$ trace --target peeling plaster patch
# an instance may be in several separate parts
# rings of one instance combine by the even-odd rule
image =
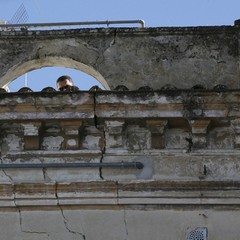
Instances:
[[[23,143],[22,139],[18,136],[14,134],[8,134],[7,137],[4,138],[3,141],[9,150],[10,151],[15,151],[22,150],[23,148]]]
[[[64,138],[60,136],[56,137],[51,136],[49,137],[45,137],[43,140],[42,146],[44,150],[60,150],[61,148],[61,146],[64,140]]]
[[[34,124],[22,124],[24,127],[24,135],[27,136],[37,136],[38,134],[38,127],[33,125]]]
[[[71,139],[67,140],[67,145],[70,146],[76,146],[77,144],[76,140],[74,139]]]
[[[78,47],[79,46],[78,42],[74,39],[70,39],[66,40],[65,44],[72,47]]]
[[[140,162],[143,163],[144,167],[137,173],[137,179],[151,179],[153,174],[153,159],[151,157],[145,156],[140,156],[135,159],[136,162]]]
[[[84,94],[80,99],[76,98],[74,100],[76,101],[72,101],[68,103],[72,105],[78,105],[76,106],[81,105],[82,105],[89,101],[90,97],[89,94]]]
[[[92,136],[86,136],[86,137],[83,143],[83,146],[88,148],[90,149],[94,149],[99,147],[99,138],[101,137],[97,136],[98,137]]]
[[[98,102],[103,103],[108,103],[109,101],[109,99],[111,99],[111,103],[118,103],[129,104],[129,105],[133,104],[133,98],[138,104],[142,104],[144,105],[160,103],[162,104],[181,103],[182,103],[183,100],[181,96],[175,97],[170,97],[167,95],[160,95],[156,93],[152,93],[152,92],[148,94],[150,95],[140,95],[139,97],[135,97],[135,96],[132,98],[127,95],[124,96],[120,98],[118,97],[120,96],[112,94],[102,95],[98,95],[97,98]]]
[[[213,109],[215,110],[204,110],[204,116],[207,117],[214,117],[212,116],[217,117],[226,117],[226,112],[227,114],[226,110],[219,110]]]
[[[79,131],[74,129],[72,130],[73,129],[69,130],[66,130],[65,133],[67,135],[78,135]]]
[[[52,126],[50,127],[45,129],[45,132],[51,134],[55,134],[55,135],[59,133],[60,133],[60,128],[59,128],[56,126]]]
[[[89,101],[90,97],[91,96],[87,93],[82,93],[79,98],[79,95],[72,93],[70,99],[68,95],[62,96],[61,102],[59,102],[59,98],[57,97],[48,98],[44,97],[39,97],[38,101],[39,100],[38,104],[40,105],[44,105],[50,107],[59,107],[60,104],[62,109],[63,107],[64,109],[64,105],[68,105],[75,106],[81,105]]]
[[[187,140],[186,142],[186,138],[190,138],[190,134],[187,130],[183,129],[167,129],[165,135],[167,140],[167,144],[166,147],[169,148],[175,149],[179,148],[184,149],[189,149],[189,144]]]
[[[127,144],[130,150],[137,150],[150,149],[151,144],[150,141],[151,137],[151,133],[146,129],[142,128],[138,126],[129,126],[127,132],[128,137],[127,140],[128,141]]]

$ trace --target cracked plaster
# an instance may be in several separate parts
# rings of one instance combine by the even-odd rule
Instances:
[[[2,162],[24,162],[34,157],[34,162],[55,161],[61,156],[62,161],[73,161],[83,155],[82,161],[110,162],[134,159],[151,155],[151,163],[147,174],[135,169],[131,170],[127,169],[64,170],[44,169],[27,171],[7,170],[1,171],[0,176],[1,183],[10,183],[13,188],[12,192],[4,186],[1,193],[10,194],[1,198],[2,207],[0,214],[1,235],[12,240],[19,238],[26,239],[66,240],[70,238],[79,240],[100,239],[128,240],[133,239],[155,239],[160,236],[165,239],[185,238],[187,229],[199,226],[207,226],[212,236],[219,240],[226,239],[231,230],[233,240],[239,236],[237,225],[239,221],[238,202],[239,176],[238,151],[235,147],[235,133],[230,124],[224,126],[214,126],[219,118],[232,117],[239,118],[238,109],[231,106],[234,97],[238,100],[238,94],[232,95],[229,103],[217,93],[213,94],[218,100],[209,97],[198,96],[193,92],[186,96],[182,91],[180,97],[154,95],[152,99],[140,94],[139,98],[126,96],[120,97],[113,94],[110,99],[114,104],[124,104],[109,111],[109,95],[100,98],[94,94],[92,113],[74,114],[78,106],[88,103],[89,95],[79,98],[64,98],[75,108],[61,107],[56,104],[45,106],[41,118],[51,120],[55,118],[63,119],[68,112],[67,118],[81,118],[92,123],[93,127],[86,130],[86,140],[95,140],[90,144],[82,143],[85,148],[92,148],[97,152],[69,151],[70,157],[62,157],[64,136],[54,136],[60,134],[60,130],[45,133],[55,135],[43,138],[43,147],[50,145],[47,154],[39,150],[34,152],[23,151],[21,137],[12,133],[4,135],[3,140],[8,146],[2,144]],[[163,29],[150,31],[146,29],[126,34],[125,29],[120,32],[107,32],[104,39],[92,38],[86,41],[70,39],[63,41],[64,49],[69,50],[60,62],[66,64],[67,59],[77,59],[70,63],[82,69],[95,67],[109,83],[112,88],[117,84],[126,84],[130,90],[149,81],[154,89],[159,89],[163,83],[172,83],[182,87],[188,87],[200,82],[210,87],[214,84],[227,82],[233,88],[238,85],[239,74],[237,70],[238,56],[237,28],[224,28],[210,28],[214,31],[214,39],[210,30],[206,36],[203,28],[180,29],[175,28],[173,32]],[[209,125],[198,129],[203,136],[194,135],[188,122],[182,125],[170,120],[161,129],[156,136],[158,141],[165,133],[167,144],[155,145],[160,149],[153,149],[150,128],[141,120],[139,125],[130,121],[150,118],[161,118],[215,118],[215,123],[206,130]],[[116,134],[121,134],[121,130],[127,129],[132,138],[111,136],[111,123],[109,133],[102,131],[103,141],[99,143],[100,136],[96,130],[107,119],[108,123],[113,119],[129,120],[123,128],[118,129]],[[24,101],[18,97],[8,106],[4,100],[1,107],[11,111],[0,116],[8,120],[14,111],[14,117],[26,121],[29,117],[39,120],[39,115],[30,113],[26,116],[17,112]],[[31,52],[41,59],[47,53],[47,46],[39,44],[37,53]],[[59,63],[58,48],[62,47],[59,39],[56,48],[52,49],[57,55],[52,59],[47,57],[45,61],[52,60],[52,64]],[[49,104],[49,99],[43,97],[34,102],[35,109],[39,110],[40,104]],[[23,45],[18,49],[12,49],[16,55],[25,49]],[[217,103],[220,109],[211,109],[213,103]],[[0,76],[4,74],[7,69],[1,69]],[[37,134],[37,128],[28,131]],[[47,41],[54,43],[54,36]],[[14,62],[26,60],[14,58]],[[201,149],[195,143],[201,141]],[[0,47],[0,57],[4,53]],[[178,37],[181,30],[184,36]],[[37,43],[42,42],[35,36]],[[8,53],[8,62],[12,56]],[[180,105],[180,110],[173,110]],[[12,39],[18,35],[11,34]],[[75,35],[75,39],[83,36]],[[58,97],[50,99],[57,101]],[[119,107],[124,107],[121,113]],[[209,148],[204,147],[209,142]],[[146,111],[149,106],[152,110]],[[164,107],[165,111],[158,110]],[[84,56],[78,52],[83,51]],[[142,108],[136,109],[140,104]],[[91,153],[90,158],[85,157]]]

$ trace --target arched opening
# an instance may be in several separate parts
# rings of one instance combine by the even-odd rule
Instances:
[[[56,88],[56,80],[59,76],[64,75],[70,75],[74,81],[77,86],[82,90],[87,90],[91,88],[91,86],[97,85],[103,89],[110,89],[107,83],[101,74],[96,70],[90,66],[84,64],[68,58],[50,57],[43,59],[39,60],[33,60],[20,64],[16,65],[10,69],[8,71],[1,79],[1,86],[8,85],[11,92],[12,90],[13,92],[27,84],[31,88],[35,91],[39,91],[45,87],[52,87]]]
[[[43,88],[48,87],[52,87],[56,89],[56,81],[59,76],[64,75],[70,75],[73,80],[76,86],[77,86],[82,90],[88,90],[93,86],[97,85],[98,86],[102,89],[106,89],[101,83],[91,76],[81,71],[69,68],[59,67],[43,67],[45,68],[38,69],[28,72],[14,80],[9,84],[8,85],[10,92],[17,92],[20,88],[24,87],[28,87],[34,91],[41,91]]]

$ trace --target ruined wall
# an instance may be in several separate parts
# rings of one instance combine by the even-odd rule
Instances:
[[[178,88],[187,89],[199,84],[209,89],[219,84],[223,84],[232,89],[239,87],[239,26],[219,26],[214,27],[193,27],[171,28],[125,28],[58,30],[46,31],[31,31],[26,29],[18,30],[0,31],[0,82],[1,86],[31,70],[47,66],[62,66],[81,70],[95,77],[108,89],[113,89],[120,85],[124,85],[132,91],[147,85],[155,90],[160,89],[167,84],[171,84]]]
[[[166,28],[82,29],[49,31],[9,30],[0,32],[0,80],[1,86],[30,70],[46,66],[64,66],[81,70],[96,77],[109,91],[81,91],[73,93],[49,92],[36,92],[0,93],[0,220],[1,240],[64,240],[68,239],[81,240],[107,239],[122,240],[167,239],[234,240],[239,238],[240,232],[238,224],[240,218],[239,205],[239,150],[240,146],[239,93],[239,26],[235,26],[183,28]]]
[[[70,239],[193,239],[208,236],[213,240],[230,239],[237,239],[240,233],[237,226],[239,219],[239,163],[238,159],[239,149],[239,92],[224,90],[220,91],[192,90],[166,90],[162,91],[110,91],[63,93],[58,92],[48,93],[2,93],[0,100],[0,147],[1,151],[0,196],[1,233],[4,239],[49,239],[53,240]],[[143,163],[143,168],[118,166],[89,166],[94,164],[131,163]],[[82,163],[88,163],[88,167],[78,167]]]

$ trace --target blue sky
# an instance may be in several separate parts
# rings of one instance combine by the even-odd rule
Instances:
[[[118,20],[122,20],[143,19],[147,27],[196,26],[233,25],[235,20],[240,18],[240,0],[120,0],[118,1],[110,0],[42,0],[0,0],[1,5],[0,10],[0,19],[10,21],[22,3],[27,11],[28,19],[27,23],[33,23],[68,22]],[[10,84],[10,90],[13,92],[24,86],[27,78],[27,85],[35,91],[39,91],[48,86],[56,87],[55,82],[58,77],[66,74],[71,76],[74,80],[76,85],[82,89],[87,90],[93,85],[97,84],[96,80],[82,72],[75,70],[58,67],[51,67],[32,71],[27,74],[20,77]]]

